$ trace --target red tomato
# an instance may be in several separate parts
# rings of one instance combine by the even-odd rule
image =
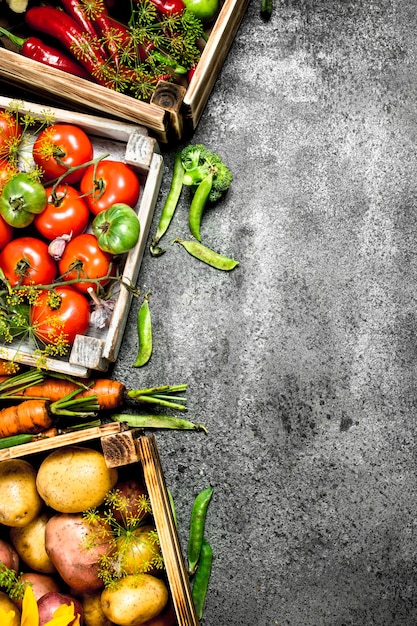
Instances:
[[[59,297],[59,302],[58,307],[55,299],[51,301],[51,292],[45,290],[38,297],[35,304],[31,306],[30,320],[34,335],[46,344],[55,343],[62,339],[71,345],[74,341],[76,334],[85,334],[88,328],[90,319],[90,305],[88,299],[70,286],[58,286],[53,290]]]
[[[24,236],[12,240],[6,244],[0,253],[0,266],[12,286],[19,284],[27,285],[30,284],[38,284],[47,285],[51,283],[57,275],[57,265],[48,252],[48,245],[44,242],[31,236]]]
[[[13,227],[6,223],[2,217],[0,215],[0,250],[3,249],[6,244],[12,240],[13,236]],[[2,267],[1,264],[0,267]]]
[[[0,193],[5,185],[14,175],[18,173],[18,167],[6,160],[0,160]],[[0,134],[1,136],[1,129]],[[0,141],[1,143],[1,138]]]
[[[67,171],[71,167],[78,166],[90,161],[93,157],[93,146],[87,134],[80,128],[71,124],[54,124],[41,131],[34,143],[33,150],[33,156],[35,163],[44,171],[44,180],[49,181],[59,177]],[[85,169],[81,168],[72,172],[65,177],[65,183],[74,183],[80,180]]]
[[[16,158],[23,134],[22,128],[16,116],[9,112],[4,110],[0,111],[0,161],[6,160],[11,156]]]
[[[34,224],[37,229],[44,237],[50,241],[65,234],[72,234],[74,237],[84,232],[88,224],[90,215],[89,209],[85,201],[74,187],[64,184],[57,186],[52,195],[53,186],[46,188],[46,192],[48,196],[48,204],[44,211],[36,216],[34,220]]]
[[[97,292],[97,284],[90,282],[84,279],[96,279],[108,276],[111,270],[112,255],[104,252],[99,248],[97,238],[92,234],[88,233],[84,233],[72,239],[66,246],[63,254],[58,263],[59,267],[59,271],[64,280],[75,280],[78,278],[82,279],[80,282],[74,283],[74,287],[83,293],[87,293],[88,288],[92,287]],[[104,280],[99,283],[103,285],[108,284],[108,280]]]
[[[107,160],[103,160],[98,163],[96,170],[94,172],[94,166],[89,166],[85,171],[80,183],[80,188],[81,192],[85,197],[91,211],[95,215],[108,208],[115,203],[124,203],[134,208],[138,201],[140,193],[140,183],[138,178],[134,171],[126,164],[118,161]]]

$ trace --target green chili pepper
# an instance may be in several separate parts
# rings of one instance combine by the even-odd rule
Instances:
[[[193,581],[192,592],[192,596],[198,619],[201,620],[203,613],[204,606],[207,593],[208,585],[211,573],[212,561],[213,555],[211,546],[205,538],[203,538],[197,570]]]
[[[260,13],[261,11],[261,17],[266,20],[269,20],[271,16],[272,12],[273,4],[273,0],[261,0],[261,8]]]
[[[239,262],[216,252],[197,241],[191,240],[183,240],[176,238],[173,243],[177,243],[183,246],[186,251],[192,256],[205,263],[217,269],[225,271],[232,271],[239,263]]]
[[[159,220],[156,233],[151,242],[150,247],[150,252],[152,256],[160,256],[166,251],[158,246],[159,241],[166,232],[171,222],[176,209],[183,186],[184,169],[181,158],[181,152],[179,151],[175,156],[172,176],[170,188]]]
[[[213,492],[213,487],[207,487],[200,492],[195,498],[192,509],[190,525],[190,531],[188,545],[188,569],[190,576],[195,573],[199,559],[204,535],[204,530],[207,511]]]
[[[113,421],[126,423],[130,428],[148,428],[165,429],[188,430],[204,431],[207,435],[207,428],[202,424],[198,424],[186,419],[177,417],[153,414],[148,415],[132,414],[114,414],[110,417]]]
[[[149,360],[152,354],[153,345],[152,344],[152,326],[151,315],[149,305],[149,300],[150,292],[145,295],[145,296],[138,312],[137,321],[138,340],[139,344],[138,352],[135,360],[132,366],[135,367],[140,367],[146,364]]]

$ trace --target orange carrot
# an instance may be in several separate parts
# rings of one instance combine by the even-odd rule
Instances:
[[[109,379],[96,379],[87,384],[88,388],[83,384],[79,384],[70,380],[58,378],[50,377],[39,383],[32,385],[20,390],[16,395],[24,397],[47,399],[52,402],[55,402],[74,392],[78,389],[80,393],[76,394],[77,398],[96,396],[101,410],[108,410],[120,407],[124,402],[125,386],[121,383],[117,381]]]
[[[44,400],[27,400],[17,405],[10,406],[5,408],[0,411],[0,437],[5,437],[13,435],[26,433],[33,434],[39,433],[49,428],[53,425],[53,418],[49,410],[49,403]]]

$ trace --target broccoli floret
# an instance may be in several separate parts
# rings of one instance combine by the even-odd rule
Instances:
[[[230,186],[233,179],[232,173],[218,154],[207,149],[205,145],[201,144],[187,145],[181,152],[181,159],[184,170],[183,185],[194,187],[195,193],[190,208],[189,223],[192,234],[200,241],[200,223],[202,214],[205,207],[208,202],[217,202]]]
[[[210,192],[208,200],[215,202],[226,192],[232,182],[233,176],[230,170],[223,161],[219,155],[209,150],[202,144],[196,144],[185,147],[181,153],[181,158],[185,172],[183,180],[183,184],[189,186],[194,186],[198,185],[211,174],[212,176],[212,188]]]

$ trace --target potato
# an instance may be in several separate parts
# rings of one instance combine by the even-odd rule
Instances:
[[[133,479],[119,481],[116,486],[116,488],[119,493],[124,504],[122,508],[111,507],[112,513],[116,521],[124,525],[125,525],[127,519],[130,518],[135,517],[139,523],[141,521],[149,515],[141,503],[143,498],[148,496],[147,491],[142,483]]]
[[[84,621],[85,626],[113,626],[113,623],[107,618],[103,612],[101,604],[101,589],[95,592],[82,594],[81,601],[83,609]]]
[[[112,489],[117,482],[118,474],[117,469],[107,467],[104,456],[100,451],[80,446],[68,446],[53,451],[44,459],[39,468],[36,483],[39,494],[49,507],[61,513],[78,513],[88,509],[96,507],[102,504],[108,491]]]
[[[98,576],[98,558],[109,550],[109,546],[102,537],[103,525],[94,525],[85,520],[81,514],[72,514],[58,513],[50,518],[46,525],[45,540],[45,548],[48,555],[64,582],[75,591],[80,593],[92,591],[103,587],[103,582]]]
[[[119,626],[139,626],[158,615],[164,608],[168,600],[168,590],[166,584],[161,580],[149,574],[136,574],[121,578],[114,584],[104,589],[101,595],[101,603],[104,614],[113,622]]]
[[[116,551],[118,564],[122,571],[128,574],[135,574],[143,572],[151,573],[156,575],[158,570],[154,566],[159,557],[162,558],[161,550],[158,542],[155,537],[156,529],[153,525],[147,525],[122,533],[116,540]]]
[[[174,608],[171,601],[165,608],[162,612],[155,617],[143,623],[142,626],[175,626],[177,623]]]
[[[19,556],[12,544],[0,538],[0,562],[9,569],[18,572],[19,566]]]
[[[8,459],[0,462],[0,523],[12,527],[22,527],[29,523],[38,516],[41,510],[43,503],[36,488],[36,470],[30,463],[22,459]]]
[[[60,592],[60,587],[56,579],[50,575],[33,572],[26,572],[21,575],[21,581],[26,582],[31,585],[36,600],[38,600],[47,593],[52,592]],[[22,604],[22,600],[18,599],[14,599],[13,602],[20,608]]]
[[[8,626],[20,626],[21,622],[20,618],[21,616],[20,610],[16,606],[5,592],[0,591],[0,610],[6,612],[6,614],[10,611],[14,612],[14,617],[9,623],[8,621]]]
[[[10,538],[14,547],[25,564],[34,571],[46,574],[51,574],[57,571],[49,557],[45,548],[45,530],[47,522],[50,516],[46,513],[41,513],[40,515],[24,527],[10,529]]]
[[[60,606],[64,604],[69,606],[73,603],[74,609],[74,615],[80,617],[80,623],[83,624],[83,611],[80,602],[75,598],[68,594],[67,594],[53,592],[43,595],[38,602],[39,622],[39,626],[45,626],[52,618],[55,612]],[[74,623],[72,620],[70,624]]]

